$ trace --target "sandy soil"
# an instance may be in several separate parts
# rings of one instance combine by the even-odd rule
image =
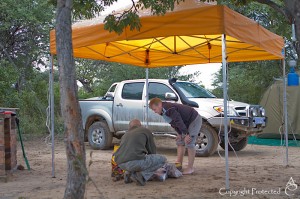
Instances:
[[[125,185],[123,181],[113,182],[110,176],[110,161],[112,150],[100,151],[93,151],[93,163],[89,169],[93,180],[101,192],[100,194],[92,183],[87,184],[86,198],[110,198],[114,199],[123,198],[135,199],[136,198],[182,198],[186,199],[195,198],[239,198],[243,195],[247,198],[288,198],[285,192],[286,186],[291,177],[298,186],[296,190],[288,193],[295,194],[289,198],[300,198],[300,148],[289,148],[289,167],[284,167],[284,148],[280,147],[269,147],[265,146],[249,145],[246,149],[237,153],[238,157],[237,159],[234,153],[230,152],[230,181],[231,195],[223,189],[225,186],[225,162],[217,153],[208,158],[196,158],[195,163],[195,171],[194,175],[186,176],[176,179],[168,179],[164,182],[148,182],[146,186],[142,187],[138,186],[134,183]],[[32,170],[14,171],[7,183],[0,182],[0,199],[13,198],[63,198],[64,190],[66,179],[66,159],[64,145],[62,141],[56,141],[55,156],[55,166],[56,178],[51,178],[51,148],[41,139],[36,139],[33,141],[25,141],[25,147]],[[157,138],[158,152],[167,156],[169,162],[174,162],[176,158],[176,151],[174,140],[167,138]],[[20,147],[18,153],[18,163],[25,166]],[[87,161],[91,160],[89,155],[92,150],[86,142],[87,156]],[[224,151],[220,149],[221,156],[224,156]]]

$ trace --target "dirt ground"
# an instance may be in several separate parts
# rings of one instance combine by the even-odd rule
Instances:
[[[138,186],[134,183],[126,184],[123,181],[113,182],[110,176],[111,167],[110,162],[112,150],[100,151],[93,151],[93,163],[89,169],[90,175],[100,191],[91,183],[87,184],[86,198],[111,198],[113,199],[124,198],[134,199],[139,198],[181,198],[185,199],[200,198],[241,198],[244,194],[244,198],[289,198],[285,193],[286,187],[290,198],[300,198],[300,148],[289,148],[289,167],[284,166],[285,149],[282,147],[273,147],[253,145],[249,145],[242,151],[237,153],[238,159],[232,151],[229,155],[230,177],[230,192],[225,192],[225,161],[216,152],[212,157],[206,158],[196,158],[195,163],[195,174],[188,176],[184,176],[178,179],[168,179],[164,182],[150,181],[143,187]],[[12,173],[7,183],[0,182],[0,199],[21,198],[43,199],[48,198],[62,198],[66,181],[66,158],[64,145],[63,141],[56,141],[55,152],[55,172],[56,178],[51,178],[51,148],[42,138],[31,141],[25,141],[25,148],[32,170],[18,170]],[[176,149],[174,140],[167,138],[157,138],[158,153],[166,155],[169,162],[174,162],[176,158]],[[25,166],[20,147],[18,148],[18,164]],[[89,155],[92,150],[86,142],[87,158],[88,162],[90,159]],[[287,183],[292,178],[296,184],[287,187]],[[220,148],[220,155],[224,157],[224,151]]]

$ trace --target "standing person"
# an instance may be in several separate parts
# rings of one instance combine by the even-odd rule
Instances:
[[[121,169],[126,170],[125,182],[130,182],[126,180],[129,177],[139,185],[144,186],[146,182],[151,178],[156,170],[160,168],[166,163],[166,159],[164,156],[156,154],[156,147],[153,136],[152,132],[146,128],[142,127],[140,121],[136,119],[129,122],[129,129],[122,138],[119,149],[115,152],[115,161]]]
[[[177,134],[176,142],[177,146],[177,163],[182,164],[185,151],[185,146],[188,150],[188,166],[183,170],[183,174],[188,175],[186,174],[191,174],[195,171],[193,167],[196,151],[195,146],[197,138],[201,128],[202,123],[202,119],[196,110],[188,106],[180,104],[173,103],[163,102],[158,98],[154,98],[150,100],[149,107],[156,113],[162,116],[165,120],[167,122],[176,130]]]

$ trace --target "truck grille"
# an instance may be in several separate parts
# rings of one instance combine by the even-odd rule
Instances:
[[[241,116],[247,116],[247,114],[246,107],[235,107],[236,112]]]

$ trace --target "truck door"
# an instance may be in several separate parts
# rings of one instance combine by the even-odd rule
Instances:
[[[133,82],[131,83],[126,83],[124,84],[121,92],[119,92],[115,93],[113,109],[113,116],[114,126],[116,131],[123,131],[128,130],[128,126],[129,122],[133,119],[138,119],[143,122],[143,109],[145,104],[146,103],[142,101],[142,97],[144,88],[144,82]]]
[[[149,129],[154,132],[170,132],[174,131],[168,123],[166,123],[162,116],[159,115],[155,113],[150,109],[149,110]],[[149,100],[156,97],[160,98],[162,101],[166,101],[165,97],[165,93],[175,93],[173,90],[166,85],[162,83],[151,82],[150,81],[148,91],[149,89]],[[176,102],[174,101],[167,101],[170,102]],[[143,111],[146,113],[146,110]]]

